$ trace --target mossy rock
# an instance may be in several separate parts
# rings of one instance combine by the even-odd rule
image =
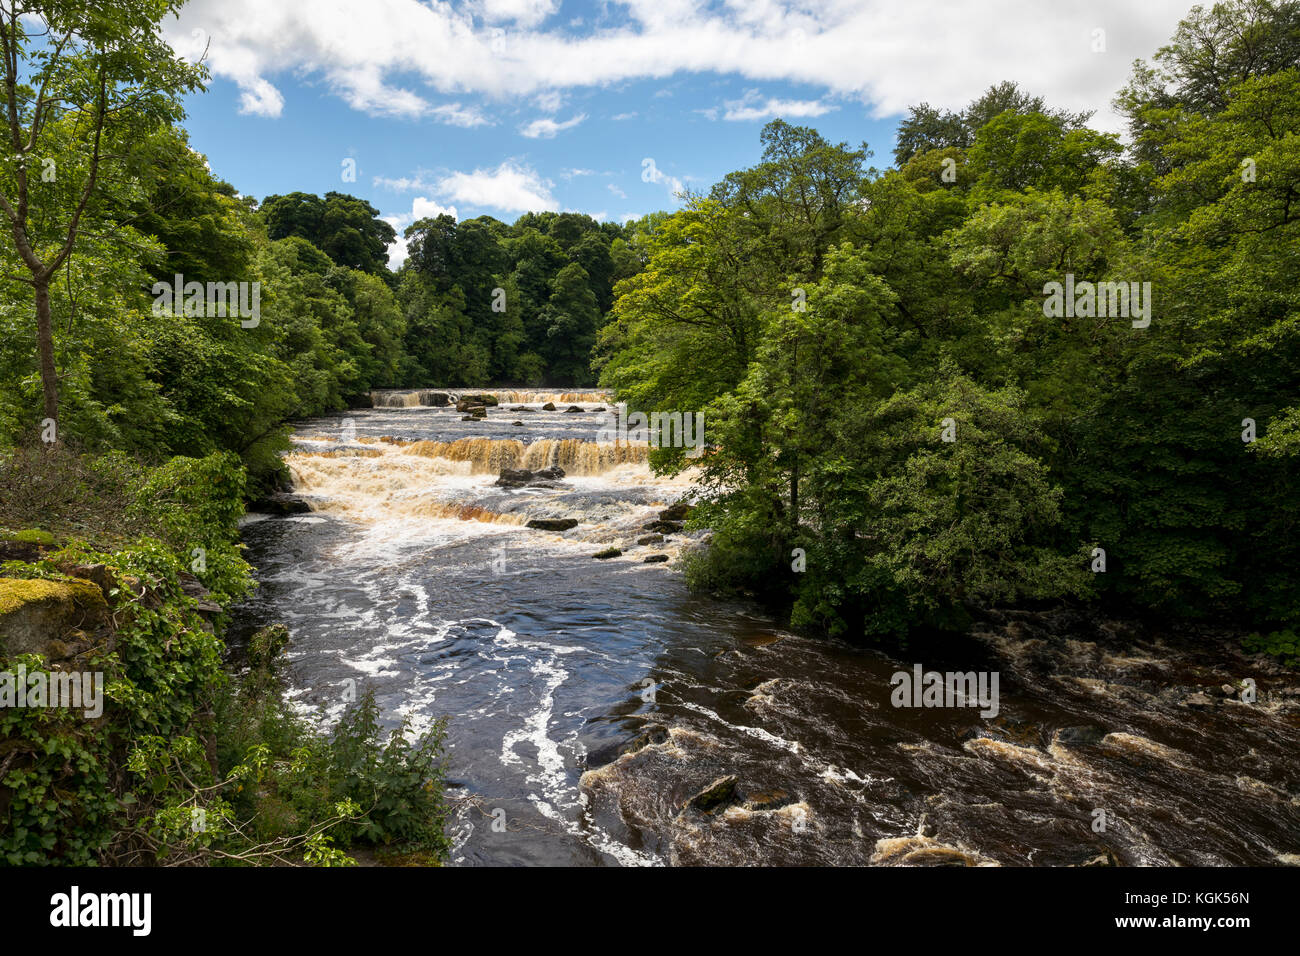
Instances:
[[[55,546],[55,538],[53,533],[38,529],[24,529],[4,535],[3,540],[33,544],[51,547]]]
[[[597,559],[608,559],[621,556],[622,552],[618,547],[611,547],[598,552],[593,556]]]
[[[70,638],[77,642],[108,623],[108,608],[101,588],[93,582],[81,579],[63,580],[0,578],[0,652],[9,657],[27,653],[41,654],[51,661],[69,656],[69,648],[63,643]]]

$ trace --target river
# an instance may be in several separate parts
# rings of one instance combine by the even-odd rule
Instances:
[[[495,393],[501,401],[482,421],[464,421],[454,408],[423,407],[414,392],[383,397],[391,405],[300,422],[288,464],[311,514],[247,517],[242,533],[261,586],[236,613],[235,634],[278,620],[290,628],[289,672],[294,700],[327,721],[339,714],[348,686],[372,686],[389,721],[408,715],[417,728],[448,714],[449,797],[455,802],[453,863],[461,865],[918,864],[1003,865],[1300,864],[1300,681],[1268,663],[1241,655],[1232,640],[1174,625],[1144,628],[1074,612],[992,614],[966,639],[882,650],[790,634],[757,605],[690,595],[678,567],[700,532],[637,546],[659,512],[690,492],[690,476],[655,478],[642,448],[594,441],[611,416],[603,393]],[[985,718],[978,707],[895,707],[890,678],[919,664],[927,671],[998,674],[998,714]],[[552,464],[567,472],[559,486],[510,489],[494,485],[500,468]],[[560,533],[526,528],[530,518],[577,518],[578,526]],[[716,808],[687,804],[719,781]],[[624,554],[604,561],[592,556],[613,545]],[[1246,677],[1255,682],[1255,699],[1238,689]]]

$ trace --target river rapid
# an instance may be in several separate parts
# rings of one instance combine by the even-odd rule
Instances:
[[[966,640],[885,651],[791,634],[757,606],[689,594],[679,564],[702,533],[668,533],[664,541],[637,545],[661,510],[691,493],[691,475],[657,479],[646,465],[644,446],[595,441],[612,417],[606,394],[499,392],[484,421],[465,421],[453,407],[421,407],[427,391],[376,396],[381,406],[299,423],[288,465],[310,514],[246,517],[242,534],[260,583],[256,596],[236,610],[235,636],[276,620],[290,627],[289,676],[294,700],[326,722],[341,713],[347,687],[372,687],[390,723],[408,715],[417,729],[446,714],[454,863],[464,865],[866,864],[1051,865],[1300,864],[1300,681],[1215,634],[1103,620],[1076,611],[991,613]],[[978,707],[895,707],[890,677],[919,665],[926,671],[998,673],[998,713],[984,718]],[[556,487],[496,487],[500,468],[557,465],[567,474]],[[533,518],[575,518],[578,526],[561,533],[527,528]],[[1255,700],[1241,700],[1245,678],[1255,681]],[[603,561],[592,556],[612,545],[624,554]]]

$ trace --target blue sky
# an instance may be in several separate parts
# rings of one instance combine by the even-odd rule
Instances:
[[[614,221],[680,205],[675,189],[705,190],[727,172],[752,164],[760,157],[759,130],[773,116],[815,127],[830,140],[870,144],[877,166],[889,165],[897,121],[911,103],[959,108],[996,81],[1012,78],[1058,107],[1096,110],[1099,129],[1121,128],[1108,103],[1137,56],[1150,57],[1191,5],[1187,0],[991,1],[979,5],[935,0],[581,0],[193,0],[166,32],[180,54],[194,57],[202,49],[213,76],[207,93],[189,98],[187,128],[217,174],[251,195],[338,190],[367,198],[400,230],[421,215],[453,210],[461,219],[486,213],[511,222],[528,209],[571,209]]]

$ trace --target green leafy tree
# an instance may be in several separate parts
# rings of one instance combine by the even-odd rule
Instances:
[[[58,421],[59,392],[49,288],[89,223],[102,222],[105,199],[129,190],[136,169],[131,144],[182,118],[181,97],[201,86],[203,70],[176,58],[160,34],[159,23],[182,6],[177,0],[131,0],[110,6],[92,2],[12,2],[0,6],[0,39],[7,129],[0,139],[0,209],[6,217],[12,244],[7,246],[5,277],[28,284],[32,291],[45,418]]]

